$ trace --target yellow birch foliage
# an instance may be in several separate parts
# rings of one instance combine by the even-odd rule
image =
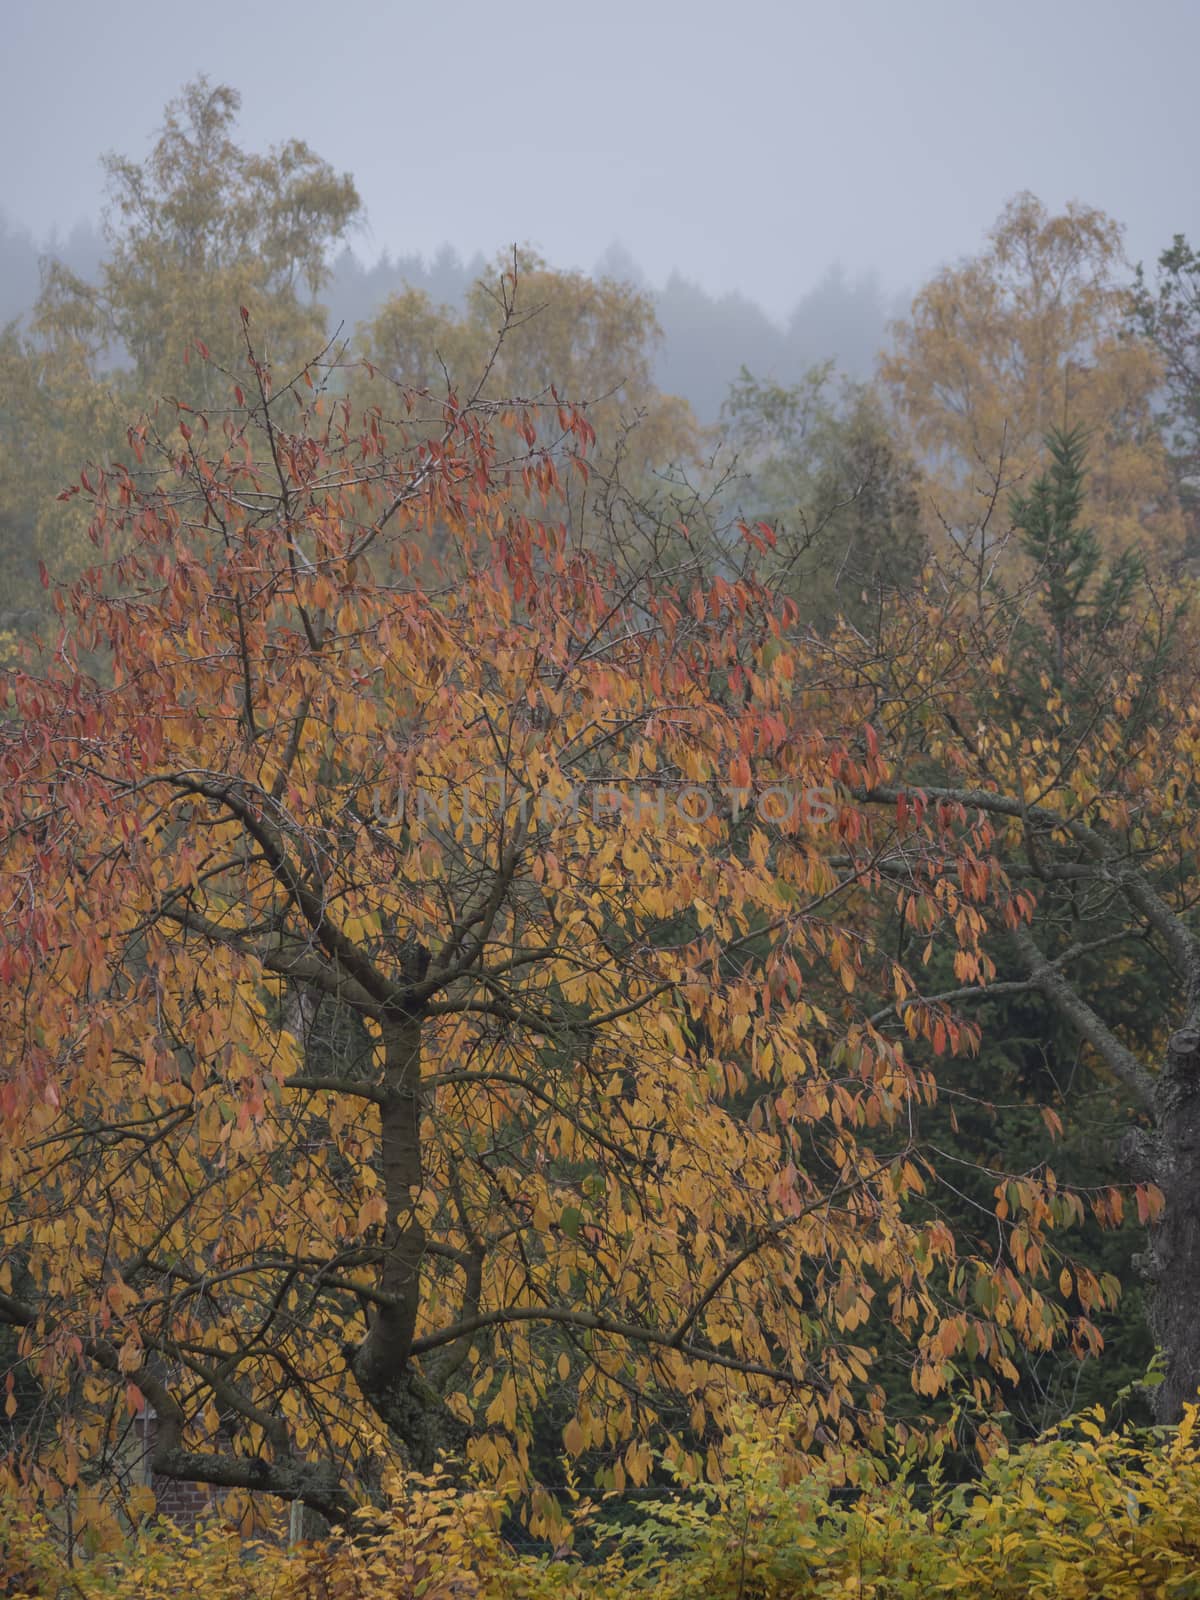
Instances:
[[[577,272],[555,270],[533,252],[524,250],[497,262],[493,273],[473,285],[462,313],[436,305],[424,292],[411,287],[391,296],[370,324],[358,332],[362,351],[381,376],[405,387],[444,392],[446,381],[465,396],[478,372],[485,372],[481,398],[545,401],[552,391],[583,405],[600,441],[591,464],[605,474],[619,469],[631,483],[645,489],[649,470],[696,456],[698,429],[687,402],[659,391],[653,377],[653,354],[662,337],[650,295],[630,285]],[[489,360],[498,327],[504,336]]]
[[[1007,527],[1007,491],[1028,483],[1040,462],[1043,437],[1053,428],[1088,430],[1090,473],[1086,514],[1108,552],[1141,545],[1169,557],[1180,553],[1184,530],[1170,484],[1165,448],[1153,425],[1152,403],[1162,377],[1152,346],[1127,331],[1130,302],[1119,225],[1097,210],[1074,203],[1055,216],[1027,192],[1008,203],[980,254],[939,274],[917,294],[909,319],[894,326],[892,347],[881,360],[880,372],[932,483],[933,534],[943,519],[964,539],[981,526],[1001,485],[989,533],[994,541]]]

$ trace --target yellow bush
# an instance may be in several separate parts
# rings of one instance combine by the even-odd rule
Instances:
[[[586,1561],[565,1553],[539,1558],[513,1551],[498,1532],[505,1503],[490,1491],[457,1492],[435,1478],[397,1484],[389,1506],[356,1533],[290,1552],[268,1545],[250,1546],[225,1528],[190,1537],[161,1526],[136,1538],[123,1552],[66,1568],[47,1524],[0,1511],[0,1556],[6,1564],[0,1594],[92,1600],[177,1600],[189,1591],[207,1600],[663,1600],[927,1600],[1200,1600],[1200,1454],[1194,1408],[1179,1429],[1151,1443],[1104,1429],[1102,1411],[1083,1415],[1034,1444],[995,1456],[971,1485],[942,1486],[935,1463],[921,1472],[861,1455],[795,1480],[795,1461],[768,1439],[744,1438],[724,1483],[681,1488],[631,1526],[620,1530],[593,1507],[576,1508],[567,1526],[598,1553]]]

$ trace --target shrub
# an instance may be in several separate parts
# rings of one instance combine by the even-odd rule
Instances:
[[[796,1479],[794,1460],[765,1436],[741,1439],[730,1472],[720,1484],[682,1485],[632,1527],[617,1528],[588,1503],[574,1507],[565,1526],[577,1536],[585,1533],[598,1554],[583,1563],[564,1547],[543,1558],[515,1552],[499,1535],[504,1500],[495,1491],[455,1491],[436,1477],[395,1483],[390,1506],[356,1531],[299,1550],[246,1544],[231,1530],[214,1527],[192,1538],[158,1524],[142,1532],[121,1552],[68,1568],[56,1548],[49,1523],[0,1512],[0,1554],[6,1563],[4,1595],[103,1600],[172,1600],[189,1591],[211,1600],[631,1600],[924,1600],[944,1595],[966,1600],[1191,1600],[1200,1595],[1200,1449],[1196,1441],[1197,1410],[1190,1407],[1181,1428],[1149,1434],[1105,1431],[1103,1412],[1086,1413],[1028,1446],[995,1454],[972,1484],[943,1485],[936,1460],[920,1469],[912,1458],[889,1463],[860,1453]]]

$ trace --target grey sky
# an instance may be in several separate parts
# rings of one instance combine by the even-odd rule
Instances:
[[[1176,231],[1200,235],[1195,159],[1200,148],[1200,0],[735,0],[608,0],[591,6],[568,0],[458,0],[454,3],[209,0],[199,8],[110,0],[6,0],[0,12],[7,47],[0,120],[6,154],[0,208],[39,235],[100,210],[100,152],[145,153],[165,102],[198,70],[243,92],[242,140],[253,148],[298,135],[358,181],[370,222],[357,241],[359,253],[434,251],[442,242],[491,255],[512,241],[536,243],[557,266],[588,265],[619,239],[657,282],[675,266],[713,290],[739,289],[781,313],[837,260],[852,274],[875,269],[889,290],[916,284],[942,263],[973,251],[1009,196],[1028,187],[1053,207],[1075,198],[1102,207],[1127,225],[1129,255],[1152,259]]]

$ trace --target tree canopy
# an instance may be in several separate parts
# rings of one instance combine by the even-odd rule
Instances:
[[[25,1469],[44,1491],[77,1483],[81,1459],[118,1461],[117,1435],[148,1404],[157,1414],[156,1472],[235,1488],[267,1490],[342,1516],[388,1454],[423,1464],[450,1440],[501,1480],[527,1474],[530,1420],[555,1380],[574,1386],[565,1449],[591,1453],[614,1483],[646,1481],[654,1436],[678,1454],[718,1457],[736,1396],[792,1405],[797,1444],[818,1449],[879,1428],[884,1401],[861,1330],[875,1303],[909,1345],[914,1390],[932,1397],[965,1362],[981,1399],[1024,1340],[1045,1347],[1070,1330],[1038,1286],[1044,1229],[1074,1214],[1052,1197],[1027,1205],[1025,1246],[1010,1272],[963,1253],[927,1193],[936,1177],[913,1120],[935,1085],[907,1054],[913,1038],[942,1053],[974,1039],[872,930],[871,896],[889,849],[852,793],[887,781],[878,757],[820,722],[782,611],[754,580],[625,584],[570,540],[563,481],[592,440],[583,414],[558,409],[565,456],[541,446],[530,408],[446,401],[435,421],[414,402],[413,434],[328,392],[320,366],[277,390],[258,366],[259,399],[245,413],[180,411],[173,436],[133,429],[129,447],[141,464],[81,482],[96,538],[125,553],[56,598],[65,633],[53,667],[12,677],[2,756],[8,900],[1,951],[4,1260],[0,1307],[40,1385],[46,1426],[20,1435]],[[926,813],[921,866],[904,887],[907,920],[984,976],[982,899],[1009,921],[1024,914],[992,857],[992,823],[953,802]],[[907,1024],[896,1034],[874,1012],[889,993]]]
[[[41,558],[57,572],[77,571],[89,559],[86,524],[60,496],[84,461],[109,457],[122,446],[129,417],[167,394],[192,406],[232,400],[224,373],[249,373],[236,307],[253,312],[260,356],[295,370],[326,342],[325,311],[316,298],[327,278],[332,249],[354,224],[360,208],[354,185],[296,139],[262,155],[244,150],[235,139],[240,96],[199,76],[168,107],[150,155],[141,163],[113,154],[105,159],[110,198],[104,221],[105,252],[94,277],[86,279],[52,257],[44,266],[41,289],[26,331],[13,326],[0,334],[0,433],[10,465],[0,489],[0,562],[17,632],[28,633],[39,603],[35,564]],[[211,351],[215,365],[190,360],[195,339]]]
[[[1008,494],[1036,473],[1044,436],[1052,428],[1088,430],[1096,442],[1086,510],[1104,549],[1112,553],[1133,546],[1148,546],[1173,559],[1182,553],[1183,533],[1162,442],[1153,426],[1152,407],[1161,378],[1161,364],[1151,343],[1127,336],[1131,304],[1119,224],[1095,209],[1073,203],[1055,216],[1032,195],[1023,193],[1007,205],[980,254],[939,274],[918,292],[909,318],[898,323],[878,369],[918,453],[935,481],[934,523],[960,538],[1003,534]]]

